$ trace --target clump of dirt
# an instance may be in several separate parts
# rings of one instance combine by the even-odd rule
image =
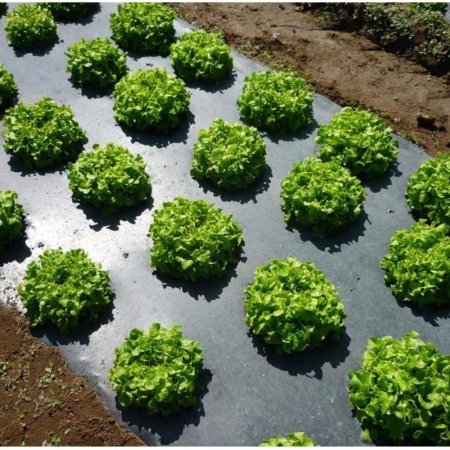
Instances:
[[[239,51],[276,69],[292,68],[297,71],[313,85],[317,92],[326,96],[343,106],[361,106],[380,114],[397,133],[422,146],[431,154],[443,151],[450,151],[450,80],[448,76],[433,76],[423,66],[397,55],[385,52],[368,39],[355,33],[327,29],[323,23],[311,14],[299,11],[295,4],[285,3],[251,3],[247,4],[219,3],[185,3],[172,5],[183,19],[208,30],[218,29],[222,32],[227,42]],[[425,123],[418,117],[426,115],[430,119]]]
[[[11,446],[25,445],[30,446],[50,445],[81,446],[138,446],[144,444],[139,438],[121,426],[106,409],[97,393],[87,385],[85,381],[70,371],[63,357],[56,348],[47,346],[30,333],[27,320],[14,308],[0,306],[0,425],[0,444]]]

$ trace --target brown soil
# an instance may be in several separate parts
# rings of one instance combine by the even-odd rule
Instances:
[[[106,409],[97,393],[90,388],[83,379],[73,374],[68,368],[64,359],[57,349],[46,345],[30,334],[27,320],[13,308],[0,307],[0,445],[16,446],[25,445],[32,446],[53,445],[98,446],[131,446],[144,445],[141,440],[121,426]]]
[[[450,151],[450,80],[448,76],[437,77],[430,74],[424,67],[395,55],[381,50],[372,42],[356,33],[328,30],[311,14],[299,12],[293,3],[184,3],[172,5],[184,19],[208,30],[217,29],[221,30],[227,42],[241,52],[276,69],[293,67],[315,87],[316,91],[330,98],[343,106],[361,106],[372,110],[383,116],[396,132],[421,145],[432,155],[440,151]],[[418,114],[430,119],[424,122],[419,119],[421,126],[418,126]]]

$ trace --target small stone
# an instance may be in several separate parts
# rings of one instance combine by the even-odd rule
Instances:
[[[129,253],[125,252],[124,252],[122,256],[126,259],[127,258],[129,257]]]
[[[43,242],[39,242],[37,245],[39,249],[40,248],[44,247],[44,243]]]

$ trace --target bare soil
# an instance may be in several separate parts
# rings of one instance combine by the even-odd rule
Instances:
[[[17,446],[63,445],[80,446],[138,446],[144,444],[139,438],[121,426],[106,409],[97,393],[81,378],[72,373],[67,367],[66,361],[57,349],[46,345],[30,333],[27,320],[14,308],[0,306],[0,445]]]
[[[294,3],[185,3],[172,5],[184,19],[207,30],[220,29],[229,44],[241,52],[276,69],[293,68],[312,83],[317,92],[326,96],[343,106],[361,106],[372,110],[383,116],[389,125],[398,133],[422,146],[430,155],[442,151],[450,151],[450,76],[433,76],[422,66],[392,53],[387,53],[367,39],[354,33],[326,29],[319,19],[310,14],[298,11]]]

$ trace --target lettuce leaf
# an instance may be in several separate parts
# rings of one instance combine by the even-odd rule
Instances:
[[[57,25],[50,11],[36,2],[32,4],[20,4],[13,10],[7,13],[7,20],[6,31],[8,42],[14,47],[23,50],[29,50],[50,45],[57,41]]]
[[[18,89],[13,76],[10,72],[7,71],[3,64],[0,63],[0,113],[4,110],[6,106],[10,105],[12,103],[18,92]]]
[[[313,263],[309,262],[303,263],[292,257],[283,260],[277,259],[270,260],[268,264],[257,268],[255,274],[253,282],[245,289],[245,300],[246,322],[254,334],[259,336],[267,343],[275,346],[279,352],[289,353],[296,352],[320,345],[328,337],[338,339],[344,326],[345,315],[343,302],[339,298],[334,286],[327,278],[324,273],[317,269]]]
[[[316,141],[321,146],[318,152],[318,157],[325,162],[334,160],[350,170],[353,175],[374,175],[381,174],[387,171],[397,159],[399,143],[392,136],[392,129],[386,126],[383,120],[372,112],[359,108],[353,109],[349,107],[345,107],[331,119],[330,123],[319,128]]]
[[[443,225],[428,225],[424,220],[420,221],[412,226],[410,230],[402,229],[395,232],[390,240],[387,253],[381,261],[381,266],[385,271],[385,279],[387,284],[391,286],[393,293],[397,298],[423,306],[448,304],[450,300],[450,239],[448,235],[450,227]]]
[[[166,328],[157,323],[153,323],[147,332],[137,329],[133,329],[122,345],[115,350],[116,358],[109,372],[109,378],[115,391],[121,406],[136,406],[144,408],[150,414],[159,413],[165,416],[179,411],[180,409],[194,405],[197,399],[196,395],[202,386],[202,374],[203,364],[202,349],[198,343],[183,337],[180,325],[175,325],[170,328]]]
[[[112,292],[108,273],[102,269],[100,265],[91,261],[83,249],[73,249],[66,252],[59,248],[45,251],[39,258],[28,265],[22,283],[17,287],[17,291],[26,309],[26,314],[32,327],[50,324],[54,325],[63,333],[77,328],[97,318],[106,305],[110,303]]]
[[[198,180],[208,180],[218,187],[232,191],[246,189],[254,183],[261,174],[266,166],[265,158],[266,148],[264,141],[256,129],[237,123],[232,124],[217,118],[208,129],[200,130],[198,139],[194,146],[194,154],[192,163],[191,176]]]
[[[24,221],[24,210],[22,206],[16,202],[18,196],[16,192],[7,190],[0,190],[0,249],[6,245],[22,236],[25,228]]]
[[[163,69],[156,68],[149,70],[140,70],[127,74],[117,83],[113,92],[115,117],[118,122],[142,131],[147,130],[155,130],[163,132],[170,132],[180,124],[183,117],[189,112],[190,94],[187,90],[183,81]]]
[[[312,123],[312,105],[314,93],[307,83],[294,72],[282,72],[258,71],[246,76],[241,95],[238,100],[239,113],[243,122],[254,126],[260,130],[281,133],[292,133]]]
[[[170,53],[170,57],[176,74],[184,80],[196,80],[201,81],[214,82],[223,78],[230,74],[233,68],[233,60],[230,49],[224,42],[220,33],[216,32],[209,33],[203,30],[195,30],[183,34],[178,41],[171,46]]]
[[[110,15],[110,25],[112,32],[112,36],[119,46],[126,50],[130,50],[143,53],[152,52],[156,52],[162,55],[166,55],[169,51],[170,45],[174,41],[175,37],[174,21],[176,17],[175,12],[167,6],[161,3],[148,2],[132,3],[118,4],[117,12]]]
[[[44,98],[34,104],[26,104],[19,102],[17,106],[9,109],[5,114],[3,121],[5,129],[2,133],[5,137],[4,148],[5,152],[19,159],[30,168],[45,169],[64,161],[74,160],[79,154],[87,140],[85,133],[75,120],[70,105],[59,105],[53,100],[49,98]]]
[[[164,203],[154,214],[154,220],[150,228],[150,234],[153,239],[153,246],[151,252],[151,263],[160,273],[187,280],[196,281],[213,276],[219,276],[225,273],[229,265],[238,262],[237,256],[242,240],[242,228],[232,218],[232,214],[225,214],[222,210],[203,200],[192,201],[178,196],[173,201]]]
[[[285,213],[285,222],[294,221],[301,225],[310,227],[319,236],[323,236],[332,232],[346,224],[353,222],[360,216],[363,210],[363,202],[367,196],[361,182],[346,169],[334,161],[323,162],[310,156],[301,162],[295,163],[289,174],[282,182],[281,187],[282,208]]]
[[[435,158],[430,159],[424,162],[408,180],[406,197],[408,204],[415,213],[433,223],[450,225],[450,153],[441,153]]]
[[[83,202],[102,208],[107,212],[123,207],[133,206],[143,201],[151,192],[151,185],[150,178],[146,171],[146,166],[141,155],[134,155],[123,147],[110,143],[103,147],[95,143],[92,152],[81,154],[75,163],[68,163],[69,170],[68,174],[69,186],[73,193],[74,197]]]
[[[260,443],[259,446],[264,447],[306,447],[317,446],[316,442],[308,436],[303,432],[295,432],[289,434],[286,438],[279,435],[277,435]]]
[[[128,69],[126,64],[127,58],[125,53],[119,49],[107,38],[96,38],[90,40],[82,39],[77,42],[70,45],[65,53],[68,58],[67,72],[70,73],[75,84],[80,85],[88,84],[100,88],[105,88],[114,84],[127,73]]]
[[[369,339],[367,349],[363,356],[361,369],[349,372],[349,398],[364,431],[363,440],[380,442],[384,444],[450,445],[449,419],[450,413],[449,383],[450,357],[439,353],[435,344],[423,342],[416,332],[411,332],[398,339],[388,336],[380,338],[373,337]]]

